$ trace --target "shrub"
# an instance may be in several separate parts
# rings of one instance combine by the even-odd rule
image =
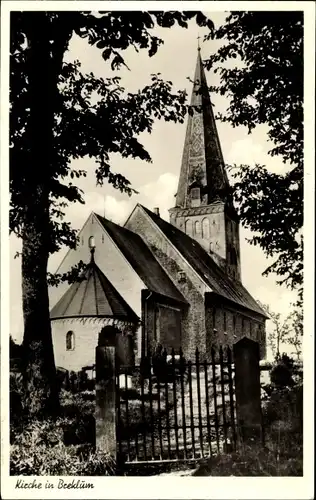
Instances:
[[[81,446],[70,445],[66,446],[63,441],[63,428],[65,425],[65,420],[60,419],[54,422],[49,420],[40,421],[36,420],[24,427],[23,433],[16,434],[10,452],[10,475],[77,475],[81,476],[96,475],[113,475],[115,469],[113,461],[107,454],[99,451],[95,451],[91,445]]]

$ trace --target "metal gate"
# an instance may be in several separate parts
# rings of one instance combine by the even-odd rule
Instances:
[[[197,460],[209,457],[223,450],[228,451],[236,448],[236,422],[234,384],[234,370],[230,347],[216,351],[212,348],[210,360],[200,360],[199,350],[196,350],[194,361],[187,361],[181,352],[176,356],[173,350],[169,357],[165,351],[152,356],[149,354],[142,364],[127,370],[122,370],[116,375],[117,393],[117,431],[118,457],[122,462],[127,463]]]

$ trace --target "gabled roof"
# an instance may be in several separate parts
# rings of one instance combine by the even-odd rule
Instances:
[[[231,203],[230,189],[220,144],[213,110],[213,106],[211,102],[201,56],[199,49],[197,59],[191,101],[192,113],[188,115],[186,133],[183,151],[182,161],[177,193],[176,198],[176,207],[184,208],[189,206],[188,193],[193,178],[199,175],[202,190],[206,194],[206,198],[203,204],[210,204],[218,197],[224,201]]]
[[[187,301],[173,283],[147,246],[143,239],[137,234],[106,219],[98,214],[94,213],[97,218],[119,249],[149,290],[183,303],[187,304]]]
[[[213,292],[251,311],[253,311],[267,318],[266,314],[256,301],[245,288],[240,281],[231,279],[216,263],[212,258],[202,247],[199,243],[174,226],[164,220],[144,206],[139,205],[159,228],[207,285],[209,285]]]
[[[133,323],[137,324],[140,320],[116,289],[95,263],[92,256],[90,263],[82,276],[83,280],[73,283],[57,303],[52,309],[50,315],[51,319],[90,317],[107,318],[111,318]]]

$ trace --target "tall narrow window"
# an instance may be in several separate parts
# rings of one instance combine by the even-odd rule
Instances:
[[[185,233],[191,236],[192,234],[192,221],[191,219],[187,219],[185,223]]]
[[[236,335],[236,316],[237,315],[233,314],[233,334]]]
[[[212,313],[213,319],[212,317],[213,321],[213,329],[216,330],[216,309],[217,308],[213,307]]]
[[[199,237],[201,236],[201,226],[200,221],[195,221],[195,235]]]
[[[104,242],[104,236],[102,233],[101,240],[103,244]]]
[[[68,331],[66,335],[66,350],[74,350],[75,345],[74,340],[75,342],[74,333],[73,331]]]
[[[200,188],[198,187],[196,187],[191,189],[191,206],[194,207],[200,206],[201,202],[200,193]]]
[[[156,342],[159,342],[160,340],[160,312],[159,307],[156,307],[154,313],[154,338]]]
[[[227,317],[226,312],[223,313],[224,321],[224,332],[228,331],[227,330]]]
[[[208,218],[204,218],[202,222],[202,236],[204,239],[208,239],[210,236],[210,231],[209,222]]]

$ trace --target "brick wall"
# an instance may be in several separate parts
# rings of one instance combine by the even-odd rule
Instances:
[[[249,316],[236,308],[230,308],[216,303],[212,306],[209,302],[206,306],[206,334],[207,352],[210,353],[211,346],[217,347],[221,346],[229,345],[230,347],[244,336],[248,337],[260,343],[260,355],[261,359],[265,357],[266,353],[266,346],[265,325],[263,319],[258,315]]]

